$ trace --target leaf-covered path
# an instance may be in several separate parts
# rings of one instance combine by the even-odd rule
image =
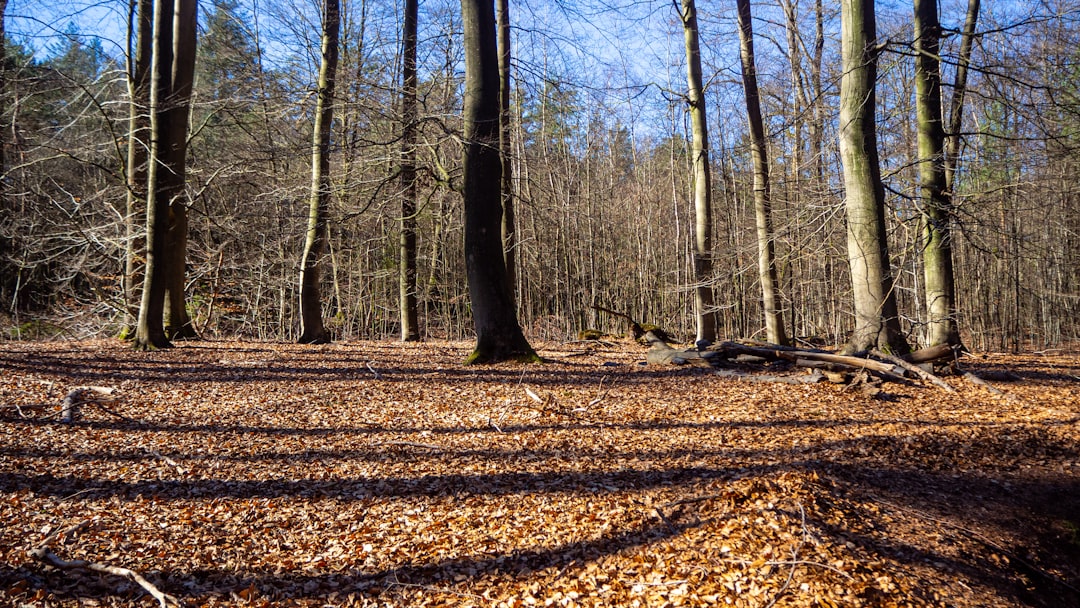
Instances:
[[[1080,355],[973,356],[966,367],[991,377],[1009,398],[951,377],[957,395],[934,388],[889,384],[874,398],[833,385],[771,385],[720,378],[706,369],[663,369],[641,365],[645,351],[631,342],[582,352],[579,345],[539,344],[546,365],[462,367],[471,344],[362,342],[318,346],[233,342],[195,342],[170,351],[138,354],[117,341],[0,343],[0,602],[28,606],[158,605],[142,588],[125,578],[49,567],[26,554],[49,537],[54,555],[132,569],[188,606],[561,605],[614,606],[719,605],[750,606],[1080,606]],[[83,404],[77,421],[63,424],[57,414],[61,400],[80,385],[117,389],[108,402]]]

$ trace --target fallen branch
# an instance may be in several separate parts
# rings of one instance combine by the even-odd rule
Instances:
[[[83,405],[93,404],[110,414],[129,421],[133,421],[105,407],[105,404],[112,404],[119,400],[113,396],[116,390],[108,387],[88,386],[73,388],[65,397],[61,404],[61,420],[66,423],[72,423],[79,417],[80,409]]]
[[[937,376],[911,363],[900,358],[883,352],[877,349],[871,349],[871,354],[876,357],[893,363],[912,373],[918,377],[933,384],[947,392],[956,393],[956,389]]]
[[[133,581],[139,585],[157,600],[162,608],[167,608],[171,605],[178,606],[182,605],[178,599],[161,591],[138,573],[126,568],[111,566],[83,560],[64,561],[46,547],[38,547],[27,552],[29,556],[59,569],[68,570],[86,570],[124,577]]]
[[[834,354],[817,351],[794,349],[789,347],[781,348],[748,346],[732,342],[726,342],[712,347],[721,358],[729,358],[742,354],[757,356],[772,360],[785,360],[795,362],[802,360],[829,363],[847,366],[853,369],[865,369],[886,377],[903,379],[903,368],[896,365],[868,358]]]
[[[381,380],[383,376],[373,367],[372,362],[368,362],[366,365],[368,370],[371,372],[376,380]]]
[[[972,383],[985,389],[995,395],[1003,397],[1014,403],[1024,403],[1021,399],[1014,395],[1006,392],[996,387],[980,377],[973,373],[961,370],[961,374],[964,379]]]
[[[58,537],[73,534],[90,524],[92,520],[85,520],[74,525],[51,532],[38,546],[27,551],[27,555],[32,558],[58,569],[65,570],[85,570],[118,576],[126,578],[136,583],[157,600],[161,608],[167,608],[171,605],[176,606],[183,606],[177,598],[161,591],[138,573],[126,568],[106,565],[84,560],[64,560],[55,554],[50,548],[50,544]]]

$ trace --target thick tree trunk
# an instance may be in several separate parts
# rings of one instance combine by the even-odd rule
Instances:
[[[417,46],[418,0],[406,0],[403,29],[402,108],[402,161],[400,178],[402,185],[400,240],[400,259],[399,292],[401,341],[416,341],[420,339],[418,320],[416,289],[417,283],[417,254],[416,217],[417,211],[416,158],[417,122],[418,118],[417,103],[417,83],[416,60]]]
[[[750,133],[751,154],[754,174],[753,185],[759,258],[759,279],[762,291],[765,322],[768,341],[777,344],[787,345],[789,341],[784,328],[783,317],[778,301],[779,282],[777,276],[770,196],[769,169],[764,128],[761,112],[754,54],[750,0],[738,0],[737,4],[743,85]]]
[[[170,99],[167,122],[168,138],[167,155],[161,157],[166,170],[159,178],[159,186],[167,195],[169,210],[166,243],[167,253],[165,262],[166,282],[166,297],[164,319],[166,336],[170,339],[192,339],[197,337],[186,307],[185,294],[188,224],[185,191],[186,182],[187,138],[196,54],[197,0],[177,0],[174,27],[174,47]]]
[[[146,221],[147,249],[145,275],[135,336],[134,347],[140,349],[168,348],[172,346],[167,337],[164,326],[164,310],[168,276],[168,257],[171,252],[166,246],[171,198],[176,194],[175,168],[171,164],[176,147],[173,139],[177,131],[170,122],[175,117],[174,106],[180,101],[173,96],[173,85],[175,56],[176,14],[182,12],[175,2],[191,2],[191,0],[158,0],[155,5],[151,67],[150,114],[151,145],[148,163]]]
[[[892,354],[903,354],[910,350],[900,329],[893,282],[890,271],[884,213],[884,190],[880,172],[875,124],[877,59],[876,24],[873,0],[841,0],[842,19],[842,71],[840,93],[840,149],[846,197],[848,254],[852,277],[856,328],[842,352],[851,353],[876,348]]]
[[[129,25],[129,38],[134,38],[135,49],[128,49],[131,54],[128,79],[129,93],[129,131],[126,170],[127,194],[125,225],[126,239],[125,243],[124,298],[126,313],[124,334],[134,334],[134,326],[137,321],[139,304],[136,294],[140,292],[144,280],[146,250],[145,221],[147,194],[147,166],[150,144],[150,110],[151,62],[153,39],[153,0],[134,0],[132,4],[132,13]]]
[[[716,320],[712,280],[712,246],[711,181],[707,119],[703,87],[697,14],[695,0],[682,0],[681,13],[687,62],[688,100],[692,132],[692,160],[694,184],[695,231],[693,258],[693,265],[695,288],[695,310],[697,333],[697,341],[712,342],[716,340]]]
[[[320,277],[320,265],[326,249],[328,204],[331,191],[329,171],[330,153],[329,149],[333,110],[333,99],[337,65],[340,22],[339,0],[324,0],[322,21],[321,61],[312,142],[312,174],[309,204],[309,215],[300,275],[301,336],[298,341],[302,343],[325,343],[331,340],[323,325],[321,302]]]
[[[927,346],[935,346],[941,344],[960,345],[960,338],[956,316],[954,274],[951,243],[951,197],[947,190],[945,159],[945,135],[942,120],[939,50],[940,27],[936,0],[914,0],[916,108],[918,136],[918,159],[922,221],[924,277],[927,309]]]
[[[501,192],[501,161],[499,151],[499,77],[494,8],[490,0],[462,0],[466,76],[464,108],[464,131],[465,261],[477,341],[476,347],[467,363],[486,363],[510,359],[537,360],[536,355],[521,331],[507,278],[501,230],[502,209]]]

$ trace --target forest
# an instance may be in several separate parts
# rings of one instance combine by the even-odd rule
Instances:
[[[829,4],[780,0],[747,7],[760,128],[749,129],[736,7],[706,5],[698,16],[701,103],[689,104],[681,14],[672,3],[523,3],[508,10],[505,130],[506,199],[513,205],[507,267],[521,328],[530,339],[572,338],[583,329],[625,334],[626,322],[593,308],[598,303],[692,340],[696,315],[710,316],[718,336],[766,339],[766,311],[775,314],[786,339],[838,345],[850,337],[857,316],[847,241],[846,187],[840,149],[841,11]],[[403,85],[403,4],[358,0],[341,3],[324,185],[313,188],[311,159],[320,83],[322,4],[280,1],[254,4],[223,0],[198,6],[185,134],[184,182],[173,187],[169,213],[184,212],[183,260],[173,325],[199,337],[294,341],[302,337],[300,269],[315,263],[325,335],[338,339],[400,337],[457,339],[474,334],[466,269],[462,131],[465,82],[463,25],[456,2],[427,0],[418,13],[412,87]],[[1077,203],[1077,6],[1068,2],[941,4],[937,96],[946,151],[933,158],[919,145],[917,58],[928,56],[914,36],[912,7],[882,1],[876,9],[875,125],[887,256],[883,264],[901,331],[912,346],[932,344],[934,287],[926,279],[927,252],[938,248],[925,226],[943,226],[954,271],[954,304],[944,313],[970,348],[1008,350],[1055,347],[1077,340],[1080,207]],[[0,297],[8,338],[116,336],[132,332],[140,304],[146,198],[137,151],[146,148],[135,76],[140,4],[104,3],[105,15],[62,2],[41,15],[36,3],[8,3],[3,70],[3,197],[0,219]],[[702,107],[707,128],[709,220],[699,237],[692,107]],[[759,238],[755,192],[768,193],[771,275],[759,272]],[[311,192],[321,192],[325,246],[305,263]],[[948,165],[947,206],[933,202],[919,173],[931,162]],[[411,255],[402,254],[403,235],[411,235]],[[763,306],[763,286],[770,288],[772,307]],[[413,160],[402,160],[406,133]]]
[[[763,0],[708,3],[691,0],[128,0],[0,0],[0,603],[24,607],[445,606],[1040,607],[1080,606],[1080,204],[1080,2],[978,0]]]

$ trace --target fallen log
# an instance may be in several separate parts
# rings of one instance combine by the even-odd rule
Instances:
[[[726,353],[720,358],[728,358],[742,354],[762,357],[773,360],[781,359],[796,362],[801,359],[846,365],[854,369],[865,369],[881,374],[899,377],[904,377],[904,369],[894,364],[878,361],[873,359],[804,350],[786,348],[784,349],[746,346],[741,344],[726,342],[716,346],[717,352]]]
[[[740,372],[735,370],[719,369],[713,373],[723,378],[734,379],[748,382],[763,383],[802,384],[814,384],[826,381],[826,375],[819,370],[813,370],[808,374],[787,376],[765,375]]]
[[[650,331],[644,334],[643,339],[650,347],[646,354],[646,362],[652,365],[674,364],[675,365],[694,364],[714,366],[719,363],[720,354],[718,351],[690,349],[676,349],[671,346],[654,332]]]
[[[954,356],[954,349],[951,345],[943,344],[917,350],[902,356],[900,358],[907,362],[915,364],[927,363],[936,361]]]

